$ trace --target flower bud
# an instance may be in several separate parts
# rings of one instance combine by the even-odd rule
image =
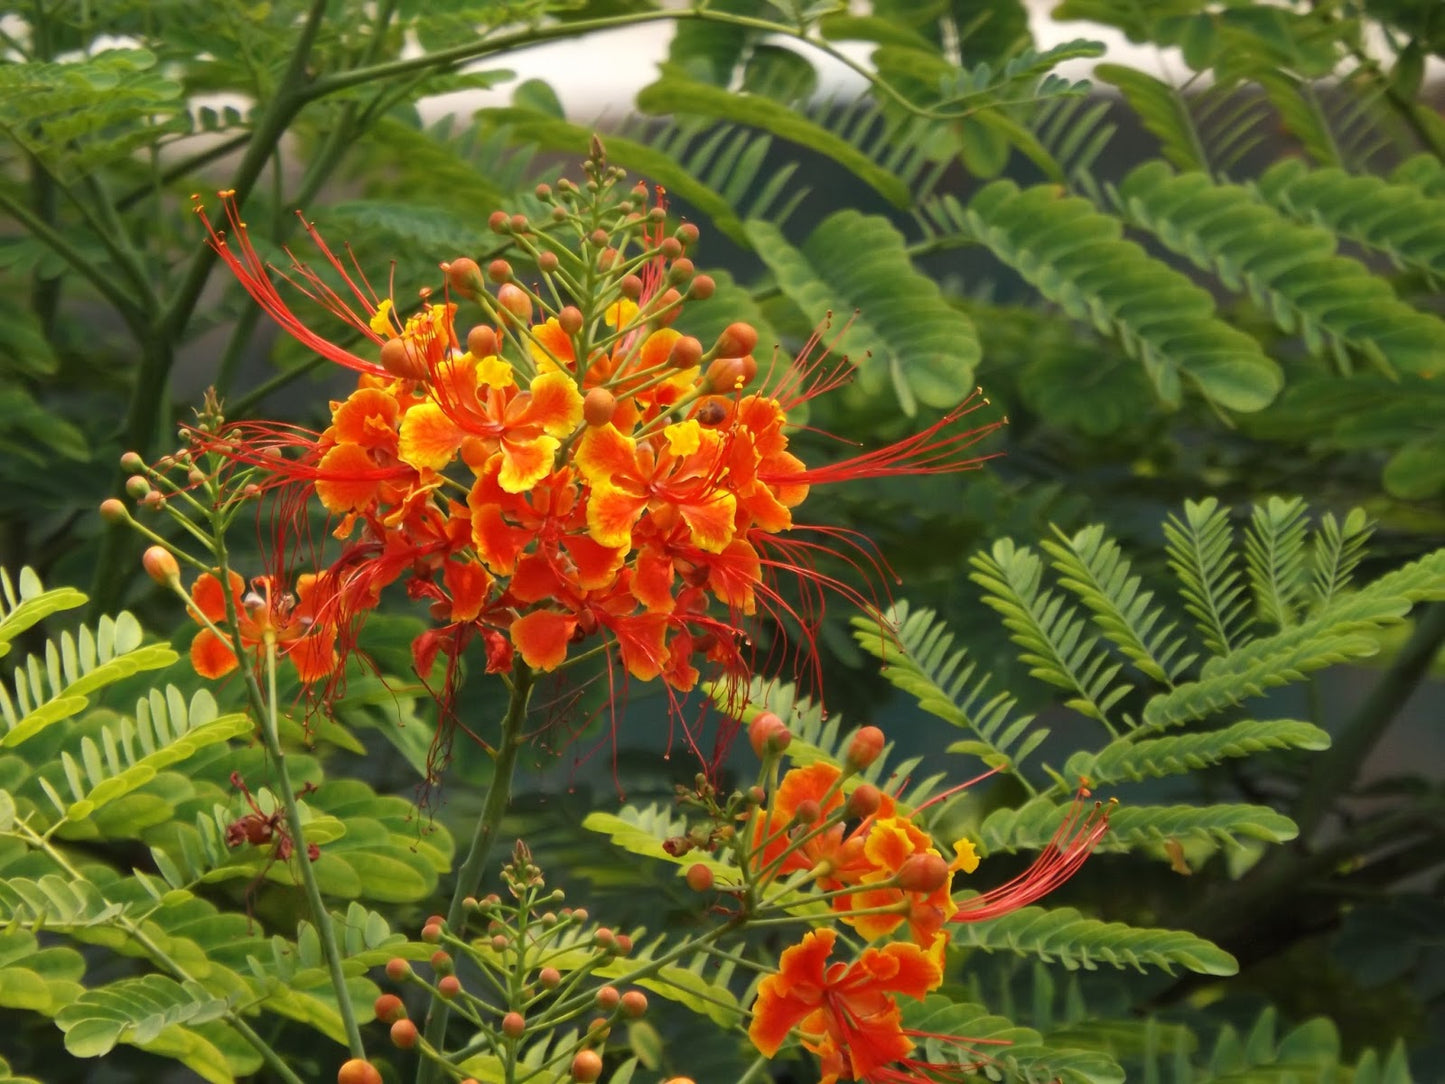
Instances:
[[[666,238],[659,244],[659,251],[663,257],[670,260],[678,258],[682,255],[683,248],[681,242],[674,238]]]
[[[597,261],[597,265],[598,269],[605,272],[611,270],[616,264],[619,255],[616,248],[610,246],[603,249],[599,255]]]
[[[380,364],[392,375],[402,379],[423,380],[428,376],[426,360],[413,342],[401,337],[387,339],[382,345],[380,351]]]
[[[606,985],[596,990],[595,1001],[599,1008],[609,1012],[617,1008],[621,999],[621,994],[615,986]]]
[[[407,1013],[403,1002],[396,995],[387,993],[379,996],[374,1003],[374,1014],[376,1019],[384,1023],[393,1023],[398,1020],[406,1018]]]
[[[524,234],[530,232],[530,222],[524,214],[518,213],[512,215],[509,220],[510,232],[517,234]]]
[[[688,887],[697,892],[704,892],[710,890],[714,883],[714,874],[710,867],[702,863],[696,863],[688,868],[685,877]]]
[[[728,358],[741,357],[752,353],[758,340],[758,334],[755,328],[744,322],[733,322],[718,337],[711,352],[715,357]]]
[[[584,321],[583,313],[575,306],[568,305],[562,308],[557,315],[558,324],[565,333],[570,336],[575,336],[581,331]]]
[[[109,523],[116,523],[123,522],[129,517],[124,503],[115,498],[108,498],[100,503],[99,512],[102,518]]]
[[[613,951],[615,955],[621,957],[626,957],[632,952],[633,946],[633,940],[629,935],[623,934],[616,935]]]
[[[538,982],[546,989],[553,989],[560,984],[562,977],[560,972],[555,967],[544,967],[538,973]]]
[[[574,1058],[571,1065],[571,1078],[579,1084],[593,1084],[601,1075],[603,1064],[601,1056],[594,1050],[581,1050]]]
[[[631,990],[621,996],[620,1007],[625,1016],[635,1019],[642,1017],[645,1013],[648,1006],[648,1001],[645,994],[637,990]]]
[[[525,1032],[526,1024],[525,1018],[520,1012],[512,1011],[505,1014],[501,1023],[501,1030],[504,1036],[514,1040],[522,1038]]]
[[[504,234],[508,233],[509,217],[504,211],[496,210],[489,215],[488,222],[489,229],[495,233]]]
[[[414,1023],[408,1019],[401,1019],[391,1024],[390,1037],[394,1045],[401,1049],[411,1049],[417,1044],[419,1037],[418,1029]]]
[[[683,370],[691,368],[699,364],[703,351],[700,341],[690,336],[683,336],[674,343],[668,355],[668,363],[672,368]]]
[[[497,302],[504,314],[509,314],[519,321],[530,322],[533,312],[532,300],[525,291],[514,283],[509,282],[501,285],[497,292]]]
[[[898,886],[905,891],[929,894],[944,886],[949,878],[949,866],[940,855],[925,852],[912,855],[900,865],[897,876]]]
[[[421,940],[430,944],[437,944],[441,939],[443,930],[442,925],[429,919],[427,923],[423,926],[421,933]]]
[[[468,330],[466,342],[468,352],[475,358],[494,356],[498,353],[499,345],[496,333],[493,328],[486,325],[477,325]]]
[[[799,802],[795,809],[794,816],[794,821],[803,825],[809,825],[818,821],[821,816],[821,807],[816,800],[809,798]]]
[[[716,281],[711,275],[703,274],[695,277],[690,284],[687,296],[692,299],[705,301],[712,297],[716,288]]]
[[[859,728],[852,736],[845,757],[846,766],[852,771],[859,771],[867,768],[876,760],[883,750],[885,738],[880,728],[871,725]]]
[[[676,303],[681,300],[681,294],[675,289],[669,288],[661,294],[656,296],[648,307],[648,312],[655,315],[651,317],[661,326],[668,326],[679,316],[680,308]]]
[[[389,979],[399,982],[411,975],[411,969],[408,961],[399,957],[389,959],[385,967],[385,972]]]
[[[693,261],[685,257],[679,257],[673,261],[668,271],[668,281],[679,286],[689,281],[697,274]]]
[[[780,753],[786,749],[791,740],[791,733],[779,716],[771,712],[763,712],[754,718],[748,729],[749,741],[756,755],[761,759]]]
[[[178,582],[180,577],[178,564],[173,554],[162,546],[151,546],[144,553],[142,559],[143,567],[149,576],[158,584],[165,586]]]
[[[616,400],[612,392],[602,387],[594,387],[587,392],[583,404],[583,417],[588,426],[597,427],[607,424],[615,414]]]
[[[539,270],[544,273],[550,274],[556,271],[559,265],[559,259],[555,252],[549,251],[543,251],[537,258],[537,265]]]
[[[462,297],[473,297],[477,294],[481,277],[479,265],[472,258],[462,257],[442,265],[449,289]]]
[[[508,938],[505,935],[499,934],[492,937],[490,941],[490,945],[494,951],[500,953],[505,952],[510,943]]]
[[[131,472],[136,472],[144,469],[144,461],[140,455],[134,451],[129,451],[120,456],[120,465],[122,469]]]
[[[152,492],[150,482],[143,475],[132,475],[127,480],[124,488],[128,495],[138,499],[144,498]]]
[[[696,243],[700,235],[699,227],[691,223],[682,223],[674,233],[674,237],[685,246],[690,246]]]
[[[704,381],[708,390],[723,394],[737,391],[747,386],[757,374],[757,364],[752,355],[733,358],[718,358],[711,362],[706,369]]]
[[[498,258],[489,262],[487,269],[487,277],[493,284],[504,284],[513,280],[513,270],[509,262],[504,259]]]
[[[444,950],[439,950],[430,957],[430,963],[436,973],[443,975],[451,974],[454,969],[452,957]]]
[[[446,1000],[453,1000],[461,991],[461,982],[455,975],[445,975],[437,984],[439,995]]]
[[[593,938],[593,942],[596,947],[610,951],[615,945],[615,934],[610,928],[604,927],[599,927],[594,933]]]
[[[642,279],[633,273],[623,277],[619,284],[621,295],[635,301],[640,298],[644,285]]]
[[[867,783],[859,785],[849,796],[846,805],[846,816],[851,819],[862,819],[875,815],[881,804],[881,794],[877,787]]]
[[[383,1078],[375,1066],[365,1059],[353,1058],[344,1062],[337,1072],[337,1084],[383,1084]]]

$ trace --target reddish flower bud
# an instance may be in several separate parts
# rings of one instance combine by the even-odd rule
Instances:
[[[705,374],[704,382],[708,390],[724,394],[734,392],[747,386],[757,374],[757,363],[751,355],[734,358],[717,358],[708,365]]]
[[[439,974],[451,974],[454,968],[452,958],[445,950],[439,950],[430,957],[430,963],[434,970]]]
[[[408,1019],[402,1019],[393,1023],[390,1030],[390,1038],[394,1045],[401,1049],[411,1049],[417,1044],[419,1037],[418,1029],[414,1023]]]
[[[618,934],[615,939],[614,950],[614,954],[620,957],[626,957],[631,953],[633,946],[633,940],[629,935],[623,934]]]
[[[863,770],[870,766],[882,752],[886,740],[881,729],[875,726],[865,726],[858,729],[852,736],[845,757],[846,766],[853,771]]]
[[[496,210],[489,215],[488,222],[489,229],[493,232],[500,234],[508,233],[509,217],[504,211]]]
[[[392,375],[402,379],[421,380],[426,379],[428,372],[425,358],[415,344],[401,337],[387,339],[381,346],[379,356],[381,365]]]
[[[702,344],[696,338],[689,336],[683,336],[674,343],[668,357],[668,364],[675,369],[683,370],[691,368],[699,364],[703,351]]]
[[[603,387],[594,387],[587,392],[583,404],[583,416],[587,425],[595,427],[607,424],[614,415],[616,407],[616,399],[612,392]]]
[[[144,553],[142,559],[143,568],[155,582],[163,586],[178,582],[180,575],[178,564],[173,554],[162,546],[151,546]]]
[[[799,802],[795,809],[794,819],[798,824],[809,825],[814,823],[821,817],[821,808],[818,802],[811,798],[807,798]]]
[[[664,326],[671,324],[677,317],[680,311],[680,307],[676,307],[676,303],[681,300],[681,295],[676,289],[668,288],[662,294],[658,295],[648,307],[648,312],[658,314],[653,317],[659,325]]]
[[[376,1019],[384,1023],[392,1023],[407,1016],[405,1005],[397,995],[387,993],[379,996],[374,1003],[374,1014]]]
[[[603,1066],[602,1057],[594,1050],[582,1050],[574,1057],[571,1067],[571,1078],[579,1084],[593,1084],[600,1077]]]
[[[791,741],[791,734],[779,716],[771,712],[763,712],[754,718],[748,729],[749,741],[756,755],[761,759],[765,759],[770,755],[781,753]]]
[[[685,257],[679,257],[673,261],[668,271],[668,281],[679,286],[689,281],[697,274],[693,261]]]
[[[477,325],[468,330],[466,342],[468,352],[475,358],[480,358],[497,355],[499,348],[498,339],[494,329],[486,325]]]
[[[635,301],[641,296],[644,285],[640,277],[634,274],[629,274],[620,281],[620,291],[623,296]]]
[[[443,930],[442,925],[429,919],[421,931],[421,940],[430,944],[437,944],[441,939]]]
[[[393,981],[401,981],[411,975],[411,969],[409,963],[400,957],[394,957],[389,960],[385,966],[385,974]]]
[[[675,259],[681,256],[683,249],[681,242],[674,238],[668,238],[663,240],[659,246],[659,250],[665,259]]]
[[[510,943],[508,938],[504,935],[499,934],[492,937],[490,943],[493,950],[499,953],[505,952]]]
[[[598,1007],[609,1012],[616,1009],[621,999],[621,994],[615,986],[606,985],[596,990],[595,1001]]]
[[[525,1033],[526,1023],[525,1019],[520,1012],[512,1011],[505,1014],[501,1023],[501,1030],[504,1036],[514,1040],[522,1038]]]
[[[544,967],[538,973],[538,981],[545,989],[553,989],[560,984],[562,976],[560,972],[554,967]]]
[[[603,271],[610,271],[615,265],[618,258],[618,252],[616,248],[610,246],[605,248],[599,254],[597,262],[597,267]]]
[[[481,277],[479,265],[472,258],[462,257],[442,265],[448,287],[457,294],[466,297],[474,297],[479,290]]]
[[[509,262],[504,259],[498,258],[489,262],[487,269],[487,278],[495,284],[501,284],[511,282],[513,278],[513,270]]]
[[[497,293],[497,302],[504,314],[509,314],[519,321],[530,322],[533,312],[532,300],[525,291],[514,283],[509,282],[500,286]]]
[[[383,1079],[380,1073],[370,1062],[363,1059],[352,1058],[343,1063],[338,1071],[337,1084],[382,1084]]]
[[[124,522],[129,516],[123,502],[115,498],[109,498],[101,502],[99,509],[101,517],[108,523]]]
[[[688,885],[693,891],[702,892],[710,890],[714,883],[714,874],[710,867],[701,863],[696,863],[688,868],[685,877]]]
[[[527,217],[522,214],[518,213],[512,215],[509,220],[510,231],[517,234],[524,234],[530,231],[530,223]]]
[[[583,327],[584,319],[582,312],[577,307],[568,305],[560,310],[557,317],[559,326],[568,336],[573,336],[579,333]]]
[[[881,803],[881,794],[877,787],[865,783],[855,788],[848,798],[846,805],[846,815],[851,819],[864,819],[876,813]]]
[[[595,946],[611,951],[615,944],[615,934],[610,928],[604,927],[599,927],[595,932],[593,936],[593,942]]]
[[[634,1019],[642,1017],[646,1011],[649,1004],[645,994],[637,990],[630,990],[621,997],[620,1007],[624,1015]]]
[[[718,337],[711,352],[717,357],[726,358],[740,357],[752,353],[758,340],[758,334],[755,328],[744,322],[733,322]]]
[[[120,465],[122,469],[131,472],[138,472],[144,468],[144,461],[140,455],[134,451],[129,451],[120,456]]]
[[[696,243],[700,236],[700,232],[697,226],[691,223],[682,223],[674,233],[674,237],[685,246],[690,246]]]
[[[688,297],[696,300],[705,301],[712,297],[715,292],[716,286],[715,279],[710,275],[702,274],[693,279],[688,290]]]
[[[559,265],[559,259],[555,252],[549,251],[544,251],[537,257],[537,265],[540,271],[549,274],[555,272]]]
[[[904,891],[928,894],[937,890],[947,883],[949,876],[948,863],[939,855],[924,852],[912,855],[901,864],[898,871],[898,884]]]
[[[438,993],[443,999],[452,1000],[461,992],[461,982],[455,975],[447,975],[438,982]]]
[[[609,235],[606,230],[599,228],[594,230],[589,234],[588,239],[594,246],[600,247],[607,246],[609,239]]]
[[[125,482],[125,490],[127,494],[135,498],[144,498],[152,492],[150,482],[142,475],[133,475]]]

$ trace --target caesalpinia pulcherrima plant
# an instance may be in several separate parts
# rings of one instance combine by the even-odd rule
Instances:
[[[538,186],[542,216],[492,214],[490,226],[536,274],[524,283],[508,259],[444,263],[445,288],[406,312],[308,228],[326,263],[318,272],[294,259],[278,276],[343,319],[370,345],[351,351],[310,330],[280,293],[226,193],[224,227],[208,225],[211,243],[257,302],[302,343],[357,374],[357,388],[333,404],[325,430],[225,420],[214,402],[187,433],[190,446],[153,469],[132,461],[131,495],[174,514],[207,549],[201,557],[156,546],[145,557],[151,576],[180,593],[200,627],[190,647],[195,670],[207,678],[239,675],[276,768],[278,808],[241,817],[227,843],[272,846],[306,889],[352,1051],[341,1084],[374,1082],[334,936],[312,872],[299,792],[286,773],[277,721],[277,667],[287,661],[316,712],[340,689],[366,619],[394,585],[428,605],[433,624],[412,643],[416,673],[436,691],[446,725],[465,658],[508,684],[511,700],[498,732],[483,734],[496,770],[448,911],[427,921],[421,940],[438,945],[427,980],[400,957],[385,969],[392,980],[430,991],[420,1028],[393,993],[372,1007],[398,1047],[420,1051],[421,1079],[598,1080],[612,1024],[646,1011],[638,982],[668,993],[667,966],[701,952],[722,952],[756,974],[747,1036],[766,1059],[793,1039],[818,1057],[822,1080],[956,1079],[991,1060],[966,1036],[932,1036],[905,1026],[905,1008],[942,984],[951,924],[986,919],[1030,903],[1071,875],[1105,832],[1106,811],[1080,797],[1037,863],[999,890],[955,900],[955,878],[979,866],[968,840],[938,846],[920,813],[858,775],[883,752],[882,732],[859,729],[841,762],[782,763],[791,735],[782,718],[742,702],[762,621],[790,630],[800,647],[777,655],[817,666],[811,639],[824,593],[867,602],[873,589],[830,572],[829,557],[860,572],[880,565],[866,543],[833,531],[809,542],[795,513],[815,485],[859,478],[966,470],[983,429],[964,426],[976,396],[899,443],[810,466],[789,445],[802,403],[847,381],[851,370],[816,339],[796,361],[777,354],[760,366],[756,329],[734,321],[709,344],[687,334],[689,305],[709,299],[715,284],[686,256],[699,231],[670,224],[660,195],[626,183],[595,146],[583,182]],[[763,764],[755,786],[723,795],[707,771],[680,796],[695,827],[662,843],[717,919],[698,932],[634,953],[630,937],[590,925],[585,910],[561,908],[521,843],[502,874],[510,898],[480,893],[514,773],[535,677],[605,655],[609,681],[662,682],[675,706],[708,677]],[[225,532],[245,507],[261,507],[272,536],[265,572],[248,581],[230,567]],[[330,517],[331,556],[300,570],[308,519],[317,505]],[[798,935],[790,948],[764,948],[748,931],[782,925]],[[945,1062],[915,1057],[929,1036],[952,1047]],[[175,556],[198,570],[187,589]],[[462,306],[477,306],[478,322],[465,328]]]

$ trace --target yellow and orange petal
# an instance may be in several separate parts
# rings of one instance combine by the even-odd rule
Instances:
[[[540,375],[533,380],[530,386],[531,401],[525,413],[526,424],[541,426],[544,432],[555,438],[565,438],[576,428],[582,419],[583,399],[574,380],[564,372],[548,372]]]
[[[573,459],[578,470],[591,485],[614,483],[620,478],[634,478],[637,473],[637,442],[632,438],[624,435],[610,422],[604,426],[589,427],[578,443]]]
[[[552,436],[541,435],[530,440],[518,441],[504,438],[501,444],[501,469],[498,475],[498,486],[507,493],[521,493],[530,489],[552,472],[555,462],[555,456],[560,442]]]
[[[404,415],[400,429],[398,456],[405,463],[417,470],[440,471],[450,463],[460,448],[466,435],[436,402],[426,402],[414,407]]]
[[[382,485],[396,472],[378,468],[366,449],[355,443],[340,443],[328,450],[318,464],[314,491],[327,511],[337,514],[366,509],[378,499]]]
[[[587,502],[586,520],[590,536],[600,545],[610,547],[631,547],[633,528],[647,506],[647,499],[601,481],[593,482],[593,488]]]
[[[397,441],[396,426],[401,410],[395,397],[385,391],[372,388],[360,388],[341,403],[333,405],[332,435],[337,442],[357,445],[367,448],[394,449]]]

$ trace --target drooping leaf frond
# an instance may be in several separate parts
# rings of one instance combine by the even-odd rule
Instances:
[[[1199,502],[1185,501],[1183,519],[1172,513],[1164,524],[1168,561],[1181,586],[1181,596],[1186,610],[1193,616],[1206,648],[1215,655],[1226,655],[1234,646],[1249,640],[1246,587],[1233,550],[1234,532],[1228,512],[1212,497]]]
[[[1228,759],[1244,757],[1272,749],[1297,748],[1311,750],[1324,750],[1330,743],[1328,734],[1312,724],[1296,720],[1270,719],[1266,720],[1241,720],[1219,729],[1134,741],[1124,738],[1111,743],[1096,754],[1081,752],[1070,758],[1065,769],[1066,777],[1082,776],[1098,787],[1124,780],[1137,780],[1183,773],[1209,767]]]

